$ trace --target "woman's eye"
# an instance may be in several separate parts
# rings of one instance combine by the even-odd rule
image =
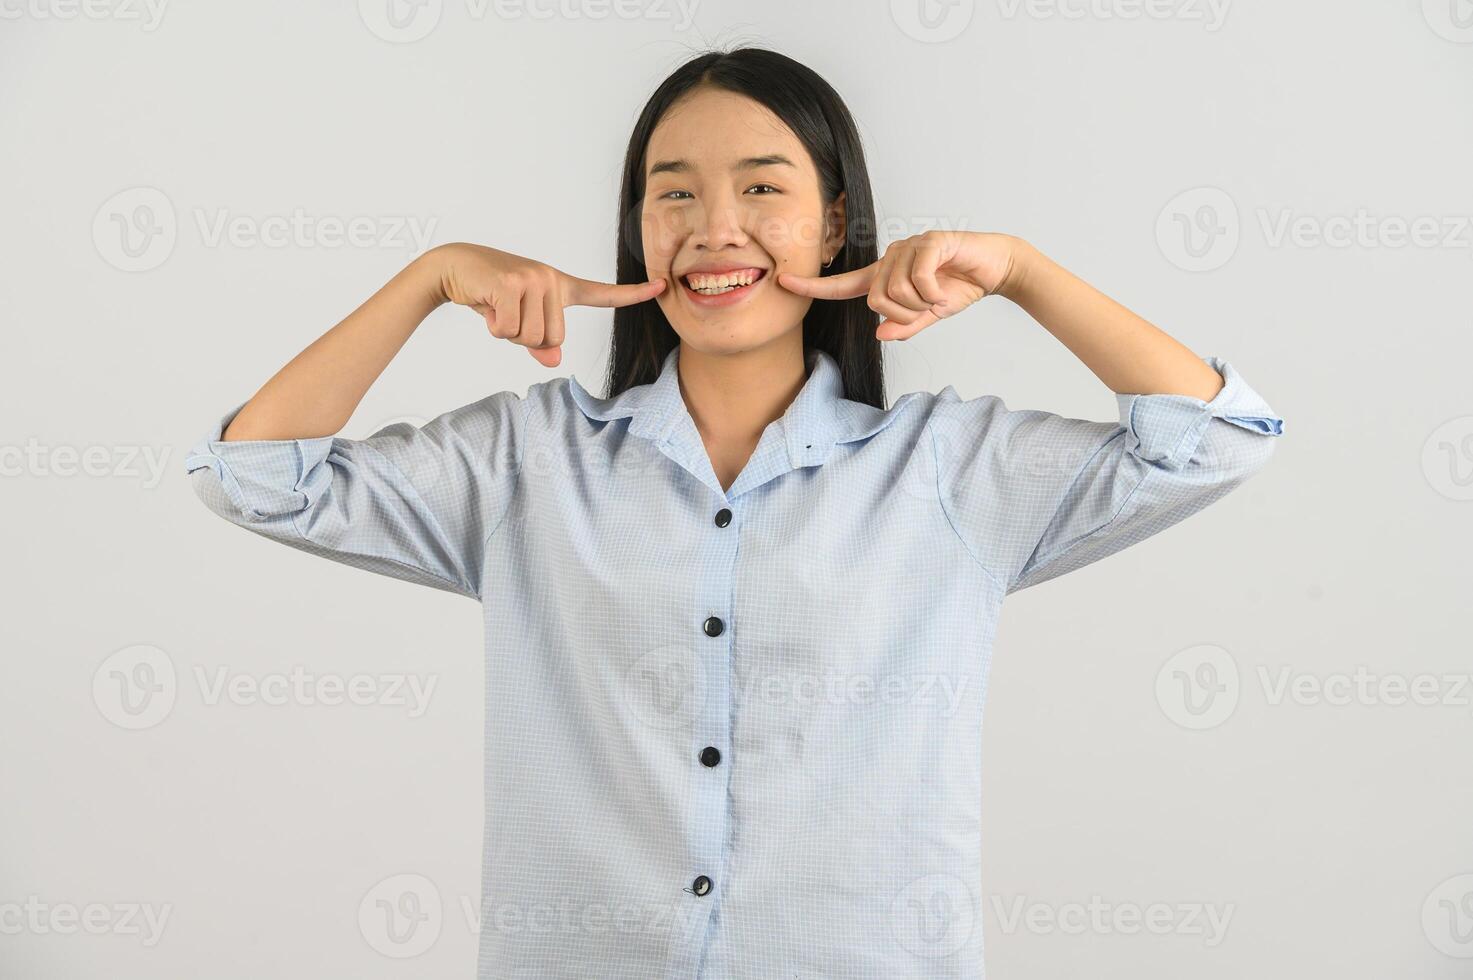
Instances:
[[[666,199],[673,200],[686,198],[676,198],[675,195],[683,195],[690,196],[690,192],[682,190],[672,190],[660,195],[660,199]],[[758,184],[748,189],[748,193],[764,188],[767,193],[780,193],[774,186],[766,184]],[[766,194],[761,194],[760,196],[766,196]]]

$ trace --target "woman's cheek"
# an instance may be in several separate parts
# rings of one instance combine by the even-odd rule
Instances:
[[[670,269],[681,238],[681,221],[678,215],[656,209],[644,212],[641,220],[642,244],[644,250],[646,268],[652,271],[659,269]]]

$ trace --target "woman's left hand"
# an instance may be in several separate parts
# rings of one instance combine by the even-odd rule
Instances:
[[[863,268],[831,276],[810,277],[779,272],[778,283],[793,293],[818,299],[837,300],[868,295],[867,305],[884,317],[875,334],[879,340],[904,340],[992,293],[1005,293],[1016,279],[1025,243],[1011,235],[982,232],[930,231],[892,243],[878,261]]]

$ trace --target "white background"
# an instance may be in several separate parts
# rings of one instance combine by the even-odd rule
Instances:
[[[816,2],[427,4],[141,3],[0,0],[0,311],[0,491],[4,496],[0,686],[0,977],[471,977],[481,824],[481,623],[474,603],[309,557],[225,525],[192,496],[183,455],[211,424],[429,244],[468,239],[541,259],[579,276],[612,278],[618,176],[631,124],[658,80],[705,46],[753,42],[805,61],[837,87],[860,123],[881,219],[893,239],[937,226],[1017,233],[1203,354],[1228,358],[1287,422],[1268,469],[1204,513],[1117,556],[1013,598],[1000,625],[985,731],[984,908],[990,977],[1449,979],[1473,969],[1473,720],[1466,567],[1473,526],[1473,391],[1469,384],[1473,190],[1473,6],[1466,0],[1141,0]],[[1084,418],[1113,419],[1113,395],[1022,312],[991,299],[887,352],[889,395],[944,386]],[[492,340],[468,310],[436,312],[370,393],[344,434],[357,436],[551,376],[520,349]],[[219,677],[261,681],[299,668],[331,680],[411,674],[436,685],[426,708],[211,697]],[[358,914],[406,876],[442,909],[408,959]],[[561,371],[597,386],[607,350],[609,311],[572,308]],[[174,677],[149,719],[122,710],[116,677],[140,679]],[[1203,716],[1177,682],[1207,669],[1226,687]],[[332,224],[366,220],[369,241],[340,245]],[[296,216],[303,236],[269,245],[278,219]],[[1129,924],[1167,905],[1165,935]],[[1073,918],[1093,897],[1123,918]]]

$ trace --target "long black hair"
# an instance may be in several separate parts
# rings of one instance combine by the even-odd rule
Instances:
[[[824,209],[845,193],[846,215],[845,241],[824,276],[862,268],[877,261],[873,199],[858,132],[851,115],[836,91],[818,73],[790,58],[768,49],[745,46],[726,51],[709,51],[686,62],[662,82],[646,104],[630,136],[620,191],[616,281],[622,284],[648,281],[642,245],[641,205],[645,191],[645,156],[651,135],[666,111],[687,92],[704,85],[747,96],[769,109],[790,128],[809,152],[818,174]],[[844,300],[814,300],[802,326],[804,349],[821,348],[834,358],[842,374],[844,397],[885,409],[882,350],[875,333],[880,318],[862,296]],[[608,397],[656,379],[665,357],[680,341],[656,300],[652,300],[615,309],[607,382]]]

